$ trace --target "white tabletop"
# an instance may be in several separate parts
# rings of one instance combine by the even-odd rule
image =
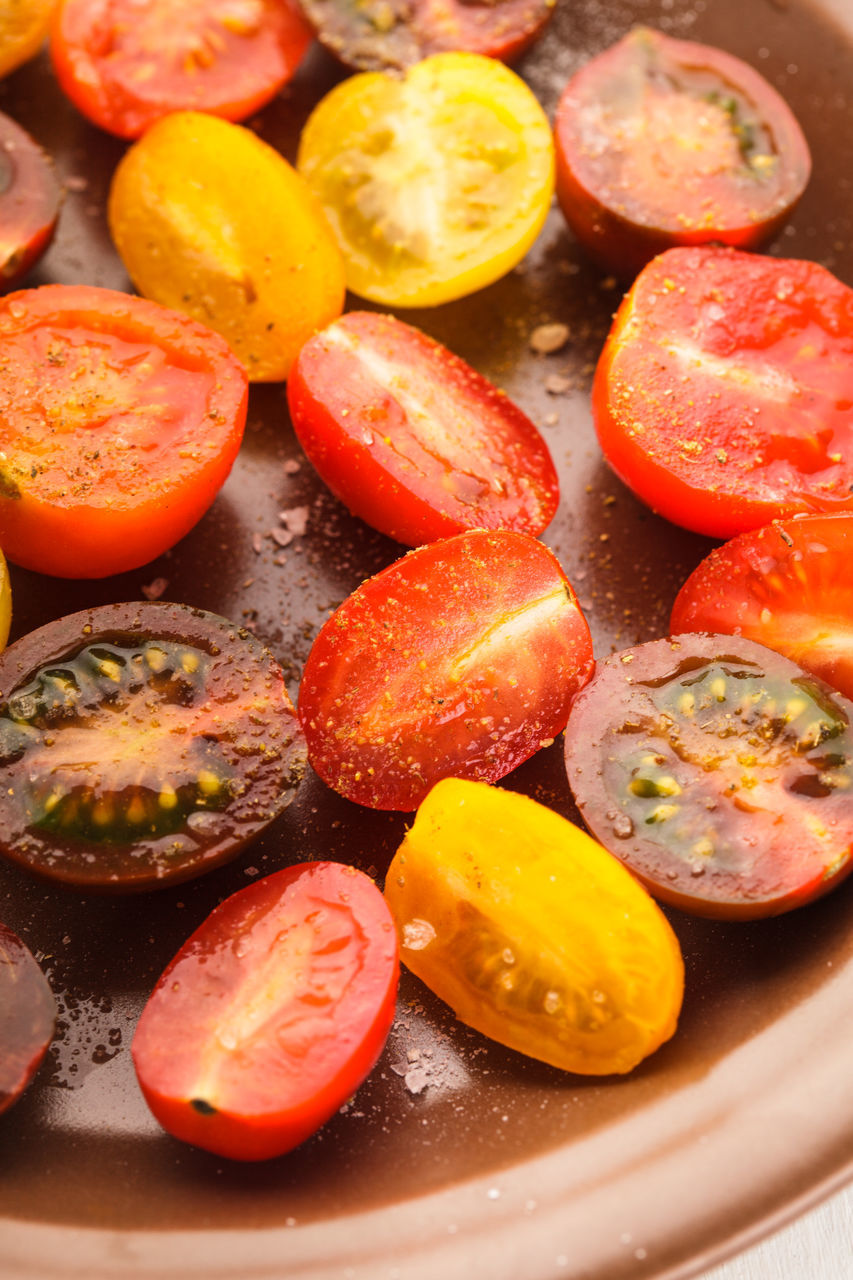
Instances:
[[[853,1280],[853,1187],[849,1187],[827,1202],[768,1239],[739,1256],[703,1275],[699,1280]]]

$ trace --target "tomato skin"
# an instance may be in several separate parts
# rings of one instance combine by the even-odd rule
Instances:
[[[38,53],[47,35],[55,0],[9,0],[0,7],[0,77],[4,76],[32,58]]]
[[[853,456],[849,405],[853,399],[853,292],[815,262],[766,258],[725,249],[679,248],[661,255],[644,269],[620,306],[596,370],[593,387],[593,416],[601,447],[614,472],[648,505],[675,524],[723,539],[792,514],[853,510]]]
[[[414,550],[362,585],[326,620],[306,661],[297,707],[307,741],[310,763],[323,780],[345,797],[374,809],[415,809],[436,781],[449,775],[495,782],[547,744],[563,729],[573,693],[588,679],[592,668],[592,644],[588,627],[570,585],[553,553],[530,536],[509,531],[470,531]]]
[[[777,915],[812,901],[838,884],[853,869],[853,819],[848,796],[853,780],[853,703],[781,655],[746,638],[699,633],[649,642],[605,659],[574,703],[565,734],[566,772],[579,809],[590,830],[661,900],[696,915],[735,920]]]
[[[15,1102],[33,1078],[53,1037],[56,1018],[56,1002],[48,982],[36,960],[21,939],[0,921],[0,1114]]]
[[[164,115],[183,110],[207,111],[230,120],[243,120],[269,102],[296,71],[311,41],[311,32],[292,0],[253,0],[239,9],[220,0],[149,0],[143,7],[128,0],[59,0],[52,19],[50,50],[59,85],[73,104],[95,125],[122,138],[136,138]]]
[[[278,662],[251,634],[214,614],[182,605],[156,601],[99,606],[51,622],[10,645],[0,656],[0,756],[6,781],[0,793],[0,854],[43,879],[95,892],[138,892],[188,880],[231,859],[282,812],[292,798],[306,768],[305,746]]]
[[[370,878],[355,868],[327,861],[296,865],[262,879],[226,899],[190,937],[162,975],[139,1020],[131,1049],[140,1087],[153,1114],[167,1131],[184,1141],[231,1159],[253,1161],[279,1156],[300,1144],[336,1112],[369,1074],[381,1053],[393,1018],[399,968],[396,932],[382,895]]]
[[[745,636],[783,654],[853,699],[853,587],[848,570],[853,559],[853,514],[795,516],[743,534],[713,550],[684,583],[673,605],[670,626],[672,633],[704,631]]]
[[[532,246],[547,216],[553,191],[553,144],[548,120],[527,85],[499,61],[472,53],[453,52],[427,57],[401,76],[366,72],[339,83],[314,109],[301,135],[296,165],[322,204],[345,258],[348,289],[359,296],[386,306],[431,307],[462,297],[495,281],[512,269]]]
[[[520,55],[538,38],[553,13],[556,0],[495,0],[491,3],[469,3],[464,0],[416,0],[412,4],[340,0],[300,0],[322,43],[345,65],[361,71],[403,71],[429,56],[446,51],[466,51],[511,62]]]
[[[657,254],[676,245],[725,244],[746,250],[757,248],[780,231],[801,196],[811,173],[810,153],[803,132],[784,100],[752,67],[720,49],[672,38],[646,27],[639,27],[580,69],[563,92],[555,118],[558,199],[570,227],[581,245],[603,268],[630,278]]]
[[[242,439],[247,407],[247,374],[219,335],[186,317],[131,295],[88,286],[49,285],[8,295],[0,303],[0,331],[5,357],[0,373],[0,545],[11,562],[40,572],[68,578],[99,578],[143,565],[181,539],[208,509],[228,475]]]
[[[5,647],[8,637],[11,623],[12,611],[12,593],[7,564],[1,550],[0,553],[0,652]]]
[[[6,287],[23,277],[45,252],[53,237],[61,206],[62,191],[51,160],[26,131],[7,115],[0,113],[0,278]]]
[[[179,112],[157,123],[124,155],[115,172],[108,200],[109,226],[115,245],[133,282],[142,294],[212,327],[226,339],[247,370],[251,381],[276,381],[286,378],[296,353],[313,332],[340,316],[345,296],[344,265],[334,237],[309,187],[281,155],[246,128],[196,112]],[[287,226],[286,236],[277,227]]]
[[[530,420],[500,391],[457,356],[416,329],[392,317],[352,311],[308,341],[299,354],[288,381],[288,400],[294,429],[307,456],[331,490],[360,518],[387,535],[412,547],[473,528],[509,528],[539,536],[554,516],[559,500],[559,482],[545,442]]]
[[[444,779],[430,791],[389,868],[385,892],[401,936],[401,959],[465,1022],[500,1043],[565,1070],[595,1075],[629,1071],[674,1033],[683,995],[684,971],[679,945],[662,912],[628,872],[588,835],[546,807],[522,795],[470,781]]]

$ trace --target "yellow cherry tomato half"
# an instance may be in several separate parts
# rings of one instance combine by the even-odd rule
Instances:
[[[255,382],[286,379],[293,359],[309,336],[341,315],[345,290],[343,261],[331,230],[307,184],[283,157],[246,128],[201,112],[176,112],[155,123],[125,155],[115,172],[108,203],[109,228],[128,273],[141,294],[201,321],[225,337]]]
[[[35,56],[46,38],[56,0],[4,0],[0,5],[0,77],[4,76]]]
[[[683,993],[683,964],[679,944],[664,915],[639,883],[595,840],[553,811],[522,795],[468,780],[444,779],[429,793],[388,871],[385,892],[400,933],[402,961],[454,1010],[458,1018],[499,1043],[565,1070],[594,1075],[628,1072],[670,1037],[675,1030]]]
[[[10,628],[12,607],[11,588],[6,559],[0,551],[0,651],[5,647]]]
[[[462,297],[495,281],[517,264],[537,238],[550,205],[554,180],[553,146],[547,119],[527,85],[503,64],[482,55],[453,52],[426,58],[401,78],[384,73],[362,73],[340,83],[317,105],[302,133],[297,165],[321,201],[343,249],[349,289],[361,297],[392,306],[428,307]]]

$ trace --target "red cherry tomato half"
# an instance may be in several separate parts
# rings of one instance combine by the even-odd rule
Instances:
[[[381,893],[369,877],[354,868],[331,862],[314,862],[291,867],[267,877],[224,900],[188,940],[161,977],[139,1020],[131,1051],[141,1089],[155,1117],[169,1133],[193,1145],[238,1160],[261,1160],[285,1153],[305,1140],[351,1096],[374,1066],[385,1043],[394,1012],[399,966],[395,924]]]
[[[853,510],[853,292],[816,263],[766,258],[729,249],[671,249],[645,268],[620,306],[597,368],[593,388],[594,419],[602,449],[613,470],[647,504],[674,523],[721,539],[798,512]]]
[[[232,120],[243,120],[271,100],[295,72],[310,43],[311,30],[292,0],[144,0],[59,0],[52,24],[50,50],[59,84],[75,106],[97,126],[125,138],[138,137],[153,123],[172,111],[202,110]]]
[[[536,40],[551,17],[557,0],[301,0],[301,6],[323,44],[347,66],[364,71],[402,71],[434,53],[463,50],[511,62]]]
[[[0,655],[0,758],[5,781],[0,791],[0,853],[39,876],[93,890],[136,891],[189,879],[232,858],[288,806],[306,766],[304,744],[278,662],[253,636],[218,616],[177,604],[151,602],[105,605],[48,624],[13,644]]]
[[[565,89],[556,113],[557,193],[564,214],[579,242],[605,269],[630,277],[661,251],[674,246],[719,243],[751,250],[772,237],[787,219],[809,180],[811,165],[809,149],[799,125],[784,101],[765,79],[744,62],[721,50],[672,38],[640,26],[580,70]]]
[[[6,926],[0,923],[0,1112],[5,1111],[15,1102],[34,1076],[53,1037],[56,1015],[56,1002],[46,978],[34,957],[24,943]]]
[[[747,532],[713,550],[686,581],[674,603],[670,628],[673,633],[703,631],[747,636],[783,654],[853,699],[853,581],[850,570],[853,559],[853,514],[828,516],[801,516],[773,523],[758,530]]]
[[[474,528],[510,528],[538,536],[553,519],[559,500],[558,478],[545,442],[529,419],[501,392],[458,357],[416,329],[392,317],[353,311],[329,326],[303,346],[287,383],[292,422],[305,452],[325,482],[353,513],[396,540],[414,546]]]
[[[7,295],[0,305],[0,547],[12,562],[44,573],[71,578],[103,577],[145,564],[183,537],[207,510],[228,475],[242,439],[247,407],[247,374],[224,340],[201,324],[157,304],[119,292],[85,286],[51,285]]]
[[[0,113],[0,279],[5,286],[23,277],[46,250],[52,239],[60,210],[62,191],[51,160],[27,132],[8,116]]]
[[[573,695],[589,677],[593,666],[590,632],[569,583],[553,553],[528,535],[505,531],[470,531],[415,550],[360,586],[327,621],[316,638],[304,670],[298,705],[312,766],[327,783],[347,798],[377,809],[415,810],[437,780],[449,776],[495,782],[551,741],[564,726]]]
[[[853,783],[853,703],[781,655],[742,637],[696,634],[651,642],[606,658],[574,703],[565,734],[567,776],[583,818],[595,836],[628,866],[656,897],[695,914],[745,920],[782,913],[824,894],[850,872],[853,830],[850,788]]]

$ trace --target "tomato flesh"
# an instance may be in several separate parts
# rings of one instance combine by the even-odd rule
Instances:
[[[190,878],[229,859],[285,809],[305,767],[304,745],[279,665],[253,637],[219,617],[183,606],[151,602],[100,607],[51,623],[9,647],[0,658],[0,755],[7,780],[0,798],[0,852],[36,874],[87,889],[125,891],[147,889]]]
[[[167,1131],[187,1142],[235,1160],[260,1160],[283,1154],[305,1140],[352,1095],[378,1060],[393,1018],[399,966],[395,926],[381,894],[369,877],[352,867],[330,862],[314,862],[291,867],[265,878],[226,899],[192,935],[162,975],[138,1023],[131,1049],[139,1083],[152,1112]]]
[[[562,210],[580,243],[605,269],[630,277],[657,254],[676,245],[722,243],[745,249],[756,248],[779,231],[804,191],[811,169],[809,149],[799,125],[781,96],[752,67],[722,50],[673,38],[640,26],[580,70],[565,89],[556,113],[557,191]]]
[[[537,39],[554,11],[555,0],[416,0],[412,3],[392,0],[301,0],[302,6],[323,44],[346,65],[361,71],[401,71],[434,54],[450,51],[466,51],[511,62]]]
[[[8,116],[0,113],[0,278],[6,286],[22,278],[45,252],[52,239],[60,211],[62,192],[51,161],[29,134]]]
[[[0,922],[0,1113],[8,1109],[18,1098],[33,1078],[53,1037],[56,1017],[56,1002],[48,982],[36,960],[21,939],[6,926]]]
[[[605,659],[574,704],[565,735],[568,778],[583,818],[594,834],[634,872],[658,898],[699,915],[746,919],[779,914],[826,893],[850,871],[853,820],[848,793],[853,782],[853,703],[781,655],[742,637],[688,634],[648,643]]]
[[[616,860],[581,830],[528,797],[475,782],[448,779],[438,783],[419,808],[415,821],[389,868],[385,892],[400,931],[402,960],[467,1023],[500,1043],[565,1070],[591,1075],[629,1071],[674,1033],[682,999],[683,965],[678,942],[657,905]]]
[[[392,317],[352,311],[314,337],[302,348],[288,382],[288,399],[294,427],[307,456],[328,485],[353,513],[396,540],[414,546],[474,528],[510,528],[538,536],[552,520],[559,500],[558,478],[544,441],[530,420],[504,395],[466,363],[416,329]]]
[[[27,568],[64,577],[101,577],[145,564],[177,541],[204,515],[228,475],[242,439],[247,407],[247,374],[222,339],[207,328],[155,304],[118,292],[84,286],[51,285],[7,295],[0,305],[0,333],[4,356],[0,372],[0,545],[9,559]]]
[[[378,809],[415,809],[437,780],[451,775],[496,782],[552,740],[565,724],[572,695],[588,678],[593,665],[590,632],[573,592],[554,554],[530,536],[506,531],[472,531],[419,548],[360,586],[323,625],[306,662],[297,705],[313,768],[329,785],[351,800]]]
[[[35,56],[39,51],[47,35],[53,10],[55,6],[55,0],[7,0],[0,8],[0,77],[4,76]]]
[[[170,112],[190,109],[210,112],[234,120],[244,119],[272,99],[295,72],[311,41],[311,30],[291,0],[148,0],[141,5],[131,0],[60,0],[52,23],[51,53],[59,84],[77,108],[99,127],[125,138],[139,137],[147,128]]]
[[[798,516],[742,534],[710,553],[683,585],[673,606],[670,628],[673,633],[703,631],[747,636],[785,655],[853,699],[853,588],[849,572],[853,551],[853,513],[828,516]]]
[[[671,249],[645,268],[620,307],[597,368],[593,388],[594,421],[603,452],[615,472],[647,504],[674,523],[721,539],[799,512],[853,511],[853,292],[815,262],[766,258],[723,249]]]
[[[548,121],[526,84],[501,63],[474,53],[445,53],[423,59],[403,77],[369,72],[346,79],[323,98],[308,120],[301,136],[297,166],[322,203],[345,257],[348,288],[357,295],[389,306],[433,306],[464,296],[500,278],[520,261],[537,237],[547,214],[553,189],[553,146]]]

